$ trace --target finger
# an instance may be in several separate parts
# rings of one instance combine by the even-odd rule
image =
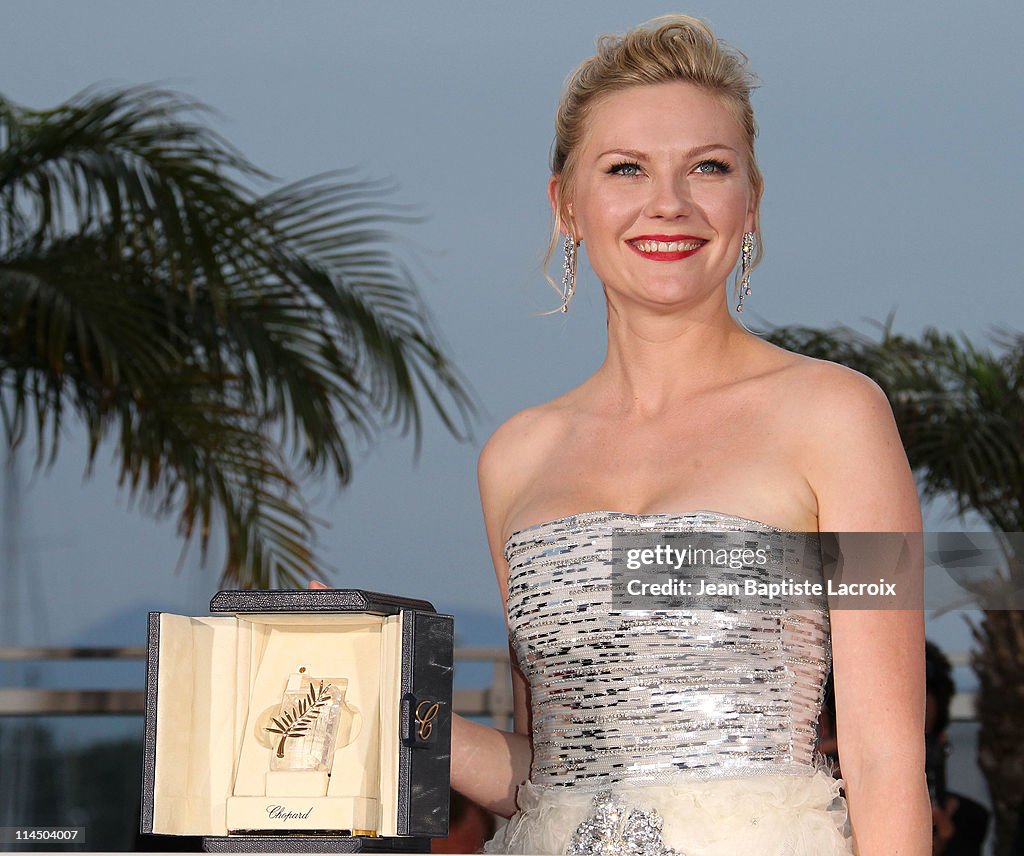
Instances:
[[[328,588],[330,587],[317,580],[312,580],[309,584],[309,589],[322,590],[330,589]]]

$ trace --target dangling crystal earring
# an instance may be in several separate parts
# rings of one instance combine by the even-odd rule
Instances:
[[[574,293],[575,287],[577,264],[577,250],[578,244],[573,237],[567,234],[564,240],[564,272],[562,282],[562,303],[560,311],[565,314],[568,308],[568,304]]]
[[[743,311],[743,301],[745,296],[749,296],[751,292],[749,282],[751,263],[754,247],[755,232],[744,232],[741,248],[741,274],[739,284],[739,300],[735,310],[739,313]]]

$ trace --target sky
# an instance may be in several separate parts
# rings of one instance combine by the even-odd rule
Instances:
[[[760,127],[758,155],[767,186],[761,214],[766,256],[753,275],[744,321],[755,329],[777,324],[870,326],[893,312],[895,329],[915,335],[929,325],[989,344],[993,325],[1024,328],[1024,307],[1019,296],[1019,211],[1024,182],[1018,155],[1024,122],[1019,44],[1024,40],[1024,7],[1009,0],[980,0],[969,9],[951,2],[753,3],[704,0],[684,8],[649,2],[321,2],[97,0],[4,0],[0,5],[0,93],[26,107],[50,108],[89,85],[161,84],[200,99],[219,112],[213,125],[255,163],[286,182],[344,166],[396,182],[393,201],[415,205],[425,221],[401,229],[401,241],[441,339],[475,391],[481,410],[471,442],[457,443],[429,418],[422,455],[414,462],[412,440],[391,433],[356,454],[355,478],[343,492],[329,480],[305,485],[316,515],[328,524],[319,534],[320,553],[336,571],[327,582],[426,598],[456,618],[460,642],[502,644],[504,629],[481,518],[475,476],[478,449],[503,419],[576,385],[596,369],[604,355],[604,306],[598,284],[584,262],[570,313],[541,316],[558,304],[539,266],[551,228],[545,186],[554,112],[566,74],[592,51],[595,37],[674,10],[696,15],[748,55],[761,84],[753,99]],[[194,547],[181,562],[174,520],[154,521],[130,506],[116,483],[112,446],[105,447],[88,479],[81,426],[67,424],[59,460],[49,472],[33,472],[29,456],[3,477],[5,568],[0,644],[141,644],[148,609],[204,614],[217,585],[220,554],[216,539],[205,569]],[[928,627],[956,651],[969,644],[963,619],[954,615]],[[927,519],[931,529],[951,526],[933,509]]]

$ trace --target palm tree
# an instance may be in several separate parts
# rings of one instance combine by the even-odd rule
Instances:
[[[825,331],[801,327],[776,327],[768,338],[776,344],[807,355],[841,363],[872,377],[886,392],[924,499],[952,498],[961,517],[970,511],[980,515],[996,534],[1024,532],[1024,333],[997,332],[994,337],[1002,353],[978,349],[970,341],[926,329],[919,339],[893,334],[891,314],[876,341],[844,326]],[[976,712],[979,722],[978,761],[988,783],[995,815],[996,854],[1009,854],[1024,791],[1024,741],[1021,737],[1021,712],[1024,708],[1024,613],[1014,608],[983,609],[981,621],[970,625],[977,645],[971,661],[980,681]],[[1001,538],[1007,566],[995,569],[992,580],[982,581],[978,590],[1000,588],[1017,594],[1024,590],[1024,555],[1019,554],[1019,539]],[[993,598],[985,598],[984,606],[994,607]]]
[[[404,207],[381,200],[393,188],[343,171],[319,175],[260,194],[250,187],[273,180],[195,118],[210,109],[178,93],[142,86],[114,91],[85,90],[51,111],[27,110],[0,96],[0,419],[11,451],[32,436],[38,465],[53,463],[68,412],[85,423],[91,466],[102,443],[116,442],[121,484],[155,515],[175,514],[186,545],[198,534],[203,560],[215,520],[227,535],[223,582],[248,587],[296,584],[324,571],[312,551],[315,530],[297,489],[301,477],[331,475],[344,485],[350,477],[352,440],[369,440],[385,425],[414,433],[419,453],[424,398],[453,436],[466,437],[475,408],[468,387],[440,348],[408,271],[391,248],[388,225],[415,220]]]

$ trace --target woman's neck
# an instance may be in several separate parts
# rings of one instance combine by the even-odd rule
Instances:
[[[613,311],[610,306],[608,322],[608,348],[605,360],[592,379],[603,404],[622,413],[632,413],[641,418],[655,416],[708,389],[718,387],[741,376],[752,337],[724,311],[704,313],[703,317],[646,313],[625,313]]]

